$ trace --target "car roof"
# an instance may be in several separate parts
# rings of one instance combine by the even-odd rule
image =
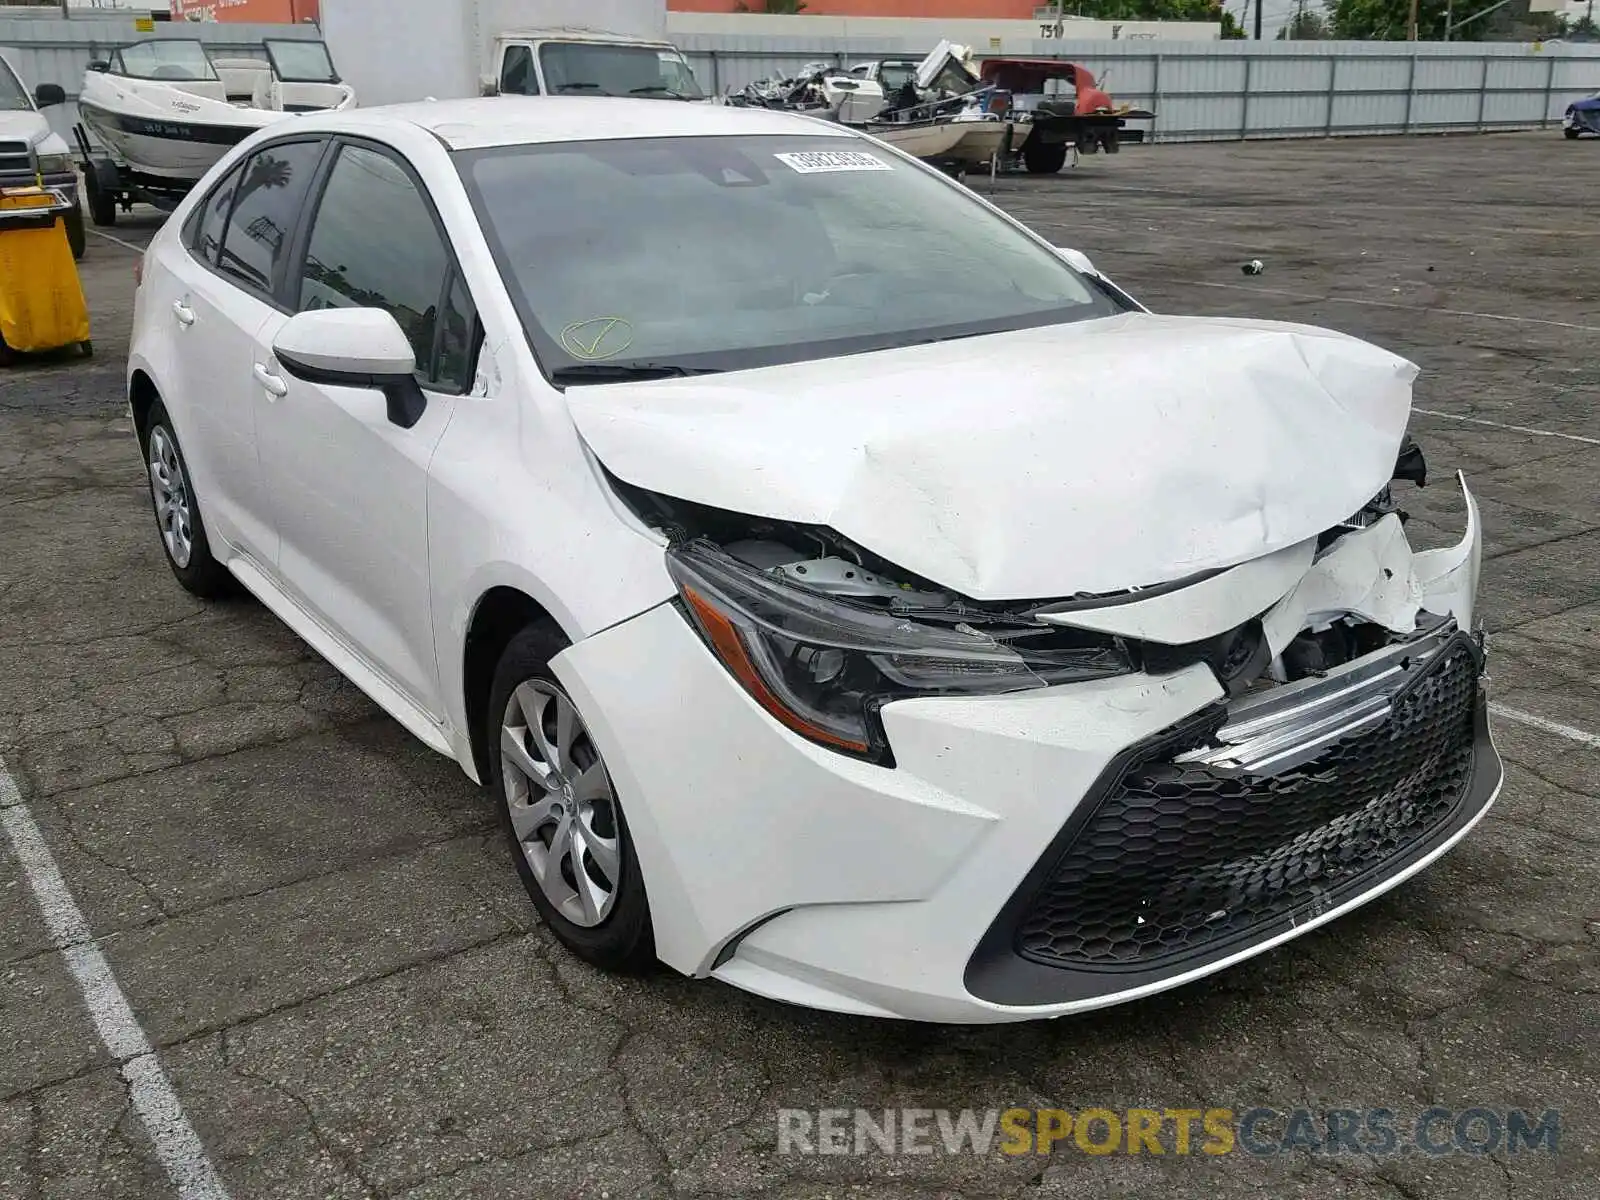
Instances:
[[[859,136],[841,125],[792,113],[715,104],[639,98],[502,96],[464,100],[433,101],[347,110],[328,114],[307,114],[301,118],[311,129],[380,135],[383,130],[410,125],[428,131],[454,151],[518,145],[658,137],[736,136],[740,135]],[[274,124],[271,128],[287,132],[285,125]]]

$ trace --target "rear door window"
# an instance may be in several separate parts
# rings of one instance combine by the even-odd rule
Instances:
[[[233,169],[213,190],[198,210],[194,237],[190,244],[195,254],[213,267],[217,266],[223,237],[237,187],[243,171],[243,163]]]
[[[273,144],[255,153],[242,166],[216,265],[222,273],[267,296],[273,295],[280,266],[286,261],[291,236],[304,205],[326,143],[320,140]]]

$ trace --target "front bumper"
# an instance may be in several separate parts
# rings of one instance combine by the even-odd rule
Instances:
[[[882,768],[822,749],[784,729],[736,684],[671,603],[578,642],[551,664],[584,713],[623,801],[649,895],[658,952],[667,965],[783,1001],[857,1014],[953,1022],[996,1022],[1064,1015],[1138,998],[1215,972],[1338,917],[1422,870],[1468,832],[1497,796],[1503,771],[1488,731],[1478,648],[1462,633],[1382,695],[1392,713],[1364,695],[1361,726],[1263,770],[1202,769],[1190,758],[1207,738],[1227,738],[1261,714],[1228,702],[1208,666],[994,696],[921,698],[887,704],[881,714],[897,767]],[[1406,571],[1379,527],[1350,544],[1372,558],[1371,572],[1412,581],[1407,600],[1369,595],[1368,607],[1400,620],[1426,595],[1468,625],[1481,537],[1469,495],[1469,535],[1459,548],[1416,555]],[[1278,607],[1300,621],[1356,584],[1353,554],[1328,555]]]
[[[1571,110],[1564,114],[1562,125],[1564,129],[1600,134],[1600,110]]]
[[[78,204],[79,178],[75,171],[69,173],[47,174],[42,177],[42,183],[45,188],[62,192],[74,206]],[[39,185],[40,178],[29,172],[0,174],[0,188],[27,188]]]

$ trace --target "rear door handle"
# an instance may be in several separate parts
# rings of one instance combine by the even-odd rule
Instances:
[[[174,302],[171,309],[179,323],[185,327],[192,326],[196,320],[196,315],[193,309],[187,305],[183,300]]]
[[[273,398],[281,398],[287,394],[288,386],[283,378],[273,373],[263,364],[257,363],[253,365],[253,376],[257,383]]]

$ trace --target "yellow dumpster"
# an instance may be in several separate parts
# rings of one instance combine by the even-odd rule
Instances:
[[[92,353],[87,306],[61,215],[72,207],[65,194],[56,189],[30,187],[0,189],[0,363],[10,363],[15,353],[29,353],[75,347],[85,354]]]

